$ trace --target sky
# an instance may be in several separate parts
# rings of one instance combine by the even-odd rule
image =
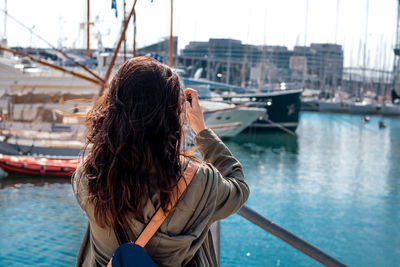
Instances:
[[[366,46],[366,67],[392,70],[393,63],[393,48],[396,38],[397,8],[397,0],[249,0],[174,0],[173,34],[178,36],[178,48],[182,49],[191,41],[206,41],[210,38],[231,38],[240,40],[244,43],[259,45],[283,45],[291,49],[296,45],[315,43],[337,43],[343,46],[345,62],[345,67],[354,67],[363,66],[364,43]],[[6,1],[8,13],[14,17],[55,46],[74,47],[80,48],[86,46],[85,31],[80,30],[80,23],[86,22],[86,0],[0,0],[0,8],[4,10]],[[170,0],[138,0],[136,8],[137,20],[137,47],[151,44],[169,35],[170,25]],[[115,17],[115,12],[111,8],[111,0],[91,0],[91,21],[95,22],[91,29],[91,48],[98,48],[98,38],[100,34],[103,45],[107,47],[115,46],[120,30],[123,11],[123,0],[117,0],[118,18]],[[7,26],[6,33],[9,46],[25,46],[44,47],[48,46],[9,18],[5,21]],[[133,27],[129,26],[127,33],[128,49],[132,47]],[[0,9],[0,34],[4,36],[4,12]],[[127,13],[131,8],[134,0],[126,0]]]

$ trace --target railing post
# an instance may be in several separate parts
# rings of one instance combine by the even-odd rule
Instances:
[[[218,266],[220,266],[220,221],[218,221],[213,224],[212,223],[211,229],[215,251],[217,258],[218,262]]]

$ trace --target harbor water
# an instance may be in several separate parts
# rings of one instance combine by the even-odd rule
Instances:
[[[252,193],[246,205],[331,255],[350,266],[399,266],[400,256],[400,120],[372,116],[370,122],[364,124],[362,116],[314,113],[302,113],[296,137],[286,134],[258,134],[250,131],[226,142],[231,151],[243,164],[245,174]],[[15,176],[9,176],[0,180],[0,266],[73,266],[86,226],[86,219],[75,200],[68,180]],[[321,266],[314,261],[283,242],[237,215],[233,215],[221,222],[221,266]],[[378,123],[382,119],[387,127],[379,130]]]

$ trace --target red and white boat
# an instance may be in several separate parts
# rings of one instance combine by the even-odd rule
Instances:
[[[30,175],[52,176],[65,177],[69,177],[73,174],[77,167],[80,162],[80,158],[48,158],[42,157],[20,156],[11,156],[3,154],[0,154],[0,166],[4,171],[8,173]]]

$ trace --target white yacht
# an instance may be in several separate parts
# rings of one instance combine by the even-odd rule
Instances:
[[[233,104],[229,104],[221,102],[217,102],[204,100],[200,100],[200,104],[203,110],[206,126],[214,130],[219,137],[225,138],[234,137],[248,127],[254,122],[265,115],[267,109],[261,108],[241,106],[236,106]]]

